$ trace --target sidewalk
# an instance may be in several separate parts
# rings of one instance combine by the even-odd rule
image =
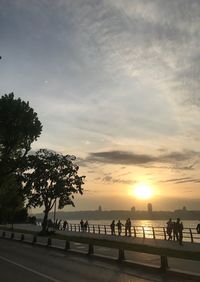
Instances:
[[[144,245],[150,246],[158,248],[165,248],[175,250],[189,251],[197,253],[200,253],[200,244],[197,243],[183,242],[183,246],[180,246],[177,242],[165,240],[155,239],[129,237],[125,236],[110,235],[98,234],[83,232],[66,231],[62,231],[56,230],[56,233],[68,236],[70,236],[88,238],[107,240],[108,241],[121,242],[133,244]],[[28,224],[16,224],[15,223],[14,228],[21,229],[25,229],[33,231],[38,231],[38,233],[41,229],[41,226],[34,225]]]

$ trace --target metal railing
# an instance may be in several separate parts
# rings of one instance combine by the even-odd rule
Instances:
[[[117,228],[118,227],[115,228],[114,235],[119,236],[126,236],[126,232],[127,236],[142,238],[159,239],[164,240],[168,240],[167,229],[166,227],[141,226],[131,226],[131,231],[127,233],[124,226],[123,225],[120,233]],[[80,224],[68,224],[65,230],[67,231],[82,232],[98,234],[111,235],[111,229],[110,225],[104,225],[90,224],[85,228],[81,228]],[[187,242],[196,243],[200,243],[200,234],[198,234],[195,228],[187,228],[189,227],[183,229],[183,241]],[[172,233],[172,240],[175,240],[175,236],[173,236],[173,231]],[[63,230],[61,225],[60,230]]]

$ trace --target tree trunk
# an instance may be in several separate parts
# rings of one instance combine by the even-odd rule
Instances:
[[[42,233],[46,233],[48,230],[48,215],[49,211],[45,210],[44,212],[44,216],[42,224]]]

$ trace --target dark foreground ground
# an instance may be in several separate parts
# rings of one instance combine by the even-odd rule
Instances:
[[[133,267],[122,265],[116,262],[112,263],[106,260],[70,252],[65,252],[53,249],[42,247],[33,246],[29,244],[8,240],[0,239],[0,281],[5,282],[11,282],[15,281],[24,282],[31,282],[52,281],[56,282],[60,281],[79,282],[108,282],[127,282],[162,281],[193,281],[189,279],[165,276],[159,273],[153,273],[143,269],[134,269]]]

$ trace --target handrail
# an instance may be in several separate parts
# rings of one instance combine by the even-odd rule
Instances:
[[[133,237],[146,238],[169,240],[167,232],[167,228],[162,226],[141,226],[133,225],[135,226],[131,226],[131,231],[129,235]],[[95,233],[107,235],[111,235],[111,229],[110,225],[100,224],[90,224],[85,228],[81,228],[80,224],[74,224],[70,223],[66,226],[65,230],[70,231],[80,232]],[[183,231],[183,241],[185,241],[193,243],[200,243],[200,234],[197,233],[196,228],[190,228],[186,227]],[[115,227],[114,234],[115,235],[121,236],[125,236],[126,234],[125,226],[122,226],[121,230],[119,231],[117,227]],[[175,240],[175,237],[172,233],[172,240]],[[58,229],[62,231],[62,228]]]

